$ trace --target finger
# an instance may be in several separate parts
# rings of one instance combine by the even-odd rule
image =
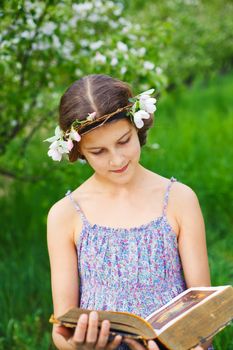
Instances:
[[[108,340],[109,337],[110,323],[108,320],[104,320],[101,325],[101,327],[99,337],[95,348],[97,349],[101,349],[106,347]]]
[[[86,331],[87,333],[88,321],[88,315],[86,314],[82,314],[79,318],[74,334],[71,340],[77,344],[81,344],[85,341]]]
[[[96,311],[92,311],[89,315],[89,319],[87,332],[86,341],[87,345],[91,346],[95,344],[97,340],[98,328],[98,314]]]
[[[118,335],[117,335],[112,342],[110,342],[107,346],[107,350],[113,350],[117,348],[121,343],[122,339],[122,336]]]
[[[156,343],[152,340],[149,340],[148,343],[148,349],[151,350],[159,350],[159,348]]]
[[[124,341],[129,347],[132,350],[145,350],[145,347],[141,344],[135,340],[130,338],[125,338]]]

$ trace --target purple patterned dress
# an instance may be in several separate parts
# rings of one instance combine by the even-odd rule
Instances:
[[[74,200],[70,192],[67,193],[81,216],[83,223],[82,231],[77,245],[79,274],[80,278],[80,307],[87,309],[123,311],[131,312],[140,316],[145,317],[169,301],[186,288],[183,276],[177,245],[177,238],[167,220],[166,211],[171,186],[175,179],[171,178],[170,182],[165,194],[162,216],[156,218],[147,224],[127,229],[109,227],[97,225],[91,225],[78,205]]]
[[[80,307],[88,309],[122,311],[134,313],[144,318],[186,289],[177,243],[177,238],[167,219],[166,212],[170,188],[176,179],[172,177],[165,193],[162,215],[145,224],[138,227],[127,228],[113,228],[89,223],[82,210],[73,198],[70,189],[66,194],[71,200],[82,219],[83,225],[79,240],[77,244],[78,262],[78,267],[80,279]]]

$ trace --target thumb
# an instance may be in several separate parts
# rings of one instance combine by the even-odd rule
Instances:
[[[55,332],[61,335],[67,340],[73,335],[73,330],[68,328],[64,326],[56,326]]]

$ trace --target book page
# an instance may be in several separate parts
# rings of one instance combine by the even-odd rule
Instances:
[[[191,290],[184,295],[180,296],[181,297],[166,307],[162,310],[152,315],[147,321],[151,324],[154,329],[159,330],[163,327],[169,322],[173,320],[177,317],[193,307],[206,298],[210,295],[216,292],[216,290],[209,291],[199,290]]]

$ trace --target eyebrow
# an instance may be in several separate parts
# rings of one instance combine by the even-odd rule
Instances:
[[[97,146],[99,147],[95,146],[97,147],[88,147],[85,149],[89,150],[100,149],[105,147],[103,146]],[[129,130],[118,139],[117,142],[118,142],[123,138],[130,133],[131,133],[131,129]]]

